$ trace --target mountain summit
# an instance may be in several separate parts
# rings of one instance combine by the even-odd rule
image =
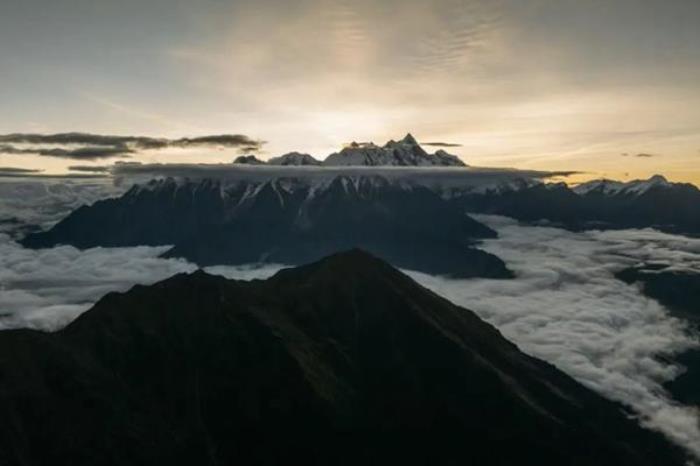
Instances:
[[[622,407],[599,396],[550,365],[526,355],[476,315],[433,294],[382,261],[356,249],[295,269],[284,270],[266,281],[235,282],[201,272],[177,276],[149,287],[138,286],[124,294],[109,294],[65,329],[51,334],[28,330],[0,332],[0,463],[7,466],[60,464],[83,465],[325,464],[480,465],[674,466],[683,464],[682,454],[657,434],[645,430],[623,413]]]
[[[433,154],[427,153],[420,145],[413,135],[409,133],[399,141],[391,140],[383,146],[379,146],[372,143],[361,143],[353,142],[339,152],[331,154],[325,160],[320,161],[308,154],[293,152],[277,157],[273,157],[266,162],[258,160],[255,156],[246,156],[238,157],[233,163],[238,164],[286,166],[326,166],[330,167],[349,166],[402,166],[406,167],[419,166],[465,167],[466,165],[460,158],[443,150],[439,150]]]
[[[383,146],[378,146],[372,143],[353,143],[339,152],[332,154],[322,163],[326,166],[447,166],[462,167],[467,166],[458,157],[441,150],[433,154],[429,154],[422,148],[414,137],[409,133],[400,141],[389,141]]]
[[[321,165],[321,162],[312,157],[311,155],[297,152],[291,152],[278,157],[270,158],[267,163],[270,165],[287,166],[310,166]]]
[[[408,134],[400,141],[398,141],[402,144],[404,144],[413,146],[417,146],[419,145],[417,141],[414,136],[410,133],[406,133]]]

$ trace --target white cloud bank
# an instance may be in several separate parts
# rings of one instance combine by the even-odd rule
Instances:
[[[79,180],[54,179],[38,180],[0,180],[0,232],[8,232],[18,225],[35,225],[46,227],[56,222],[73,210],[83,205],[89,205],[103,198],[120,195],[129,187],[124,185],[115,185],[111,179]]]
[[[643,296],[638,288],[615,279],[613,272],[643,262],[670,263],[676,268],[700,272],[700,239],[692,239],[646,230],[574,233],[554,228],[519,226],[515,221],[500,217],[476,216],[482,221],[498,231],[501,239],[485,241],[484,249],[501,257],[517,275],[516,280],[450,280],[412,272],[411,276],[425,286],[458,304],[473,310],[481,317],[498,327],[505,336],[518,344],[523,351],[552,363],[590,388],[630,406],[639,414],[641,422],[648,427],[659,430],[700,457],[700,415],[696,409],[675,404],[663,390],[663,383],[677,376],[684,370],[665,358],[699,345],[697,339],[690,335],[684,323],[670,316],[661,305]]]
[[[62,327],[87,310],[102,296],[113,291],[122,292],[137,284],[151,284],[179,273],[188,273],[197,270],[196,266],[183,260],[158,258],[168,247],[99,248],[82,251],[69,246],[38,250],[25,249],[5,235],[0,234],[0,329],[26,327],[47,330],[54,330]],[[213,267],[205,269],[209,272],[231,278],[248,280],[269,277],[281,267],[271,265],[257,268],[247,267]]]

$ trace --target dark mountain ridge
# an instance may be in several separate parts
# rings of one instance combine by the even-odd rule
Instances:
[[[120,198],[103,200],[92,205],[79,208],[48,231],[27,235],[22,241],[23,246],[35,248],[66,244],[81,248],[150,245],[174,245],[166,257],[182,257],[201,265],[267,263],[298,264],[309,262],[338,251],[360,246],[402,268],[450,276],[506,278],[512,276],[501,259],[473,247],[480,239],[496,237],[494,231],[466,215],[461,208],[446,201],[427,188],[378,176],[340,176],[314,183],[295,178],[278,178],[262,182],[243,181],[228,185],[219,180],[181,181],[170,179],[154,181],[145,186],[136,186]]]
[[[387,264],[360,251],[351,251],[302,267],[282,271],[266,281],[239,282],[205,274],[179,275],[149,287],[138,286],[126,293],[110,293],[65,329],[50,334],[27,330],[0,331],[0,464],[8,465],[297,464],[421,464],[631,466],[684,464],[684,456],[658,434],[642,429],[617,405],[590,391],[550,365],[526,355],[470,311],[455,306],[419,285]]]
[[[547,222],[575,231],[595,229],[655,228],[664,232],[700,236],[700,191],[694,185],[668,182],[662,177],[656,176],[648,180],[626,183],[599,181],[572,189],[565,184],[541,184],[525,185],[517,189],[494,190],[475,193],[467,191],[453,196],[451,200],[469,212],[475,213],[503,215],[525,222]]]

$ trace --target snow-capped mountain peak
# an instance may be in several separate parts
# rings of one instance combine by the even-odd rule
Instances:
[[[400,142],[407,145],[415,146],[419,145],[417,141],[411,133],[407,133],[407,134]]]
[[[628,183],[628,187],[623,191],[638,194],[642,194],[653,188],[664,187],[664,188],[673,186],[666,178],[661,175],[655,175],[647,180],[639,180]]]
[[[287,166],[306,166],[319,165],[322,163],[310,155],[305,153],[294,152],[290,152],[281,156],[272,158],[268,160],[268,165]]]
[[[666,178],[661,175],[655,175],[646,180],[635,180],[628,182],[621,182],[604,179],[592,181],[580,184],[573,189],[578,195],[586,195],[590,193],[598,193],[608,195],[616,195],[620,194],[629,195],[641,195],[647,192],[651,189],[672,187],[673,183],[669,182]]]
[[[462,166],[466,166],[458,157],[441,150],[433,154],[427,153],[419,144],[410,132],[400,141],[391,140],[383,146],[378,146],[372,143],[353,143],[339,152],[330,155],[322,164],[328,166]]]

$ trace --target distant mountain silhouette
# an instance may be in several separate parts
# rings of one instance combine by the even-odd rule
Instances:
[[[433,294],[387,264],[360,251],[350,251],[299,268],[285,270],[265,281],[239,282],[205,274],[179,275],[149,287],[138,286],[126,293],[111,293],[66,328],[54,334],[24,330],[0,331],[0,465],[126,465],[279,464],[520,465],[635,466],[684,464],[683,454],[660,435],[641,428],[618,404],[608,401],[546,363],[526,355],[476,315]]]
[[[453,201],[470,212],[503,215],[527,222],[547,221],[572,230],[597,229],[616,229],[653,227],[665,232],[700,235],[700,190],[693,185],[667,182],[663,177],[655,176],[648,180],[625,183],[605,181],[595,181],[572,189],[563,184],[524,184],[508,189],[490,190],[475,192],[451,193]]]
[[[235,159],[233,163],[235,164],[252,165],[263,165],[266,163],[265,162],[259,159],[254,155],[241,155]]]
[[[267,163],[270,165],[287,166],[316,166],[321,165],[322,162],[316,159],[310,155],[297,152],[291,152],[278,157],[270,158]]]
[[[81,248],[150,245],[174,245],[166,257],[182,257],[201,265],[262,263],[304,264],[338,251],[358,247],[368,250],[399,267],[437,274],[465,277],[509,278],[511,274],[502,261],[495,256],[472,247],[478,239],[496,237],[494,231],[466,215],[461,207],[449,203],[427,188],[375,176],[362,176],[339,176],[314,183],[294,178],[281,178],[263,182],[239,182],[229,185],[213,180],[191,182],[168,179],[133,188],[120,198],[104,200],[78,209],[48,231],[26,235],[21,244],[35,248],[66,244]]]

